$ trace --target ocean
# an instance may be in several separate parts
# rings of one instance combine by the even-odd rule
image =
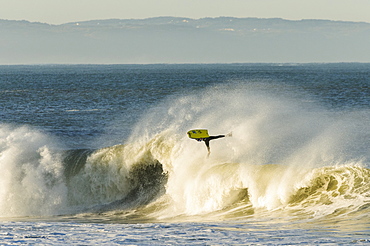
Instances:
[[[316,64],[164,64],[142,65],[0,65],[0,245],[28,244],[43,245],[297,245],[357,245],[370,244],[370,64],[353,63]],[[208,129],[210,135],[233,135],[211,141],[209,157],[205,144],[189,138],[186,133],[191,129]]]

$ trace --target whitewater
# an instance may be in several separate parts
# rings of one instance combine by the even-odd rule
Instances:
[[[2,83],[3,120],[0,124],[0,217],[3,224],[0,237],[6,243],[69,244],[126,244],[141,245],[194,244],[207,245],[230,244],[357,244],[368,243],[370,239],[369,217],[370,207],[370,142],[369,79],[370,69],[366,64],[359,67],[352,65],[246,65],[217,65],[181,66],[155,65],[144,67],[138,65],[104,66],[80,66],[2,67]],[[186,131],[197,128],[207,128],[212,136],[232,132],[232,136],[211,141],[211,153],[208,158],[205,145],[187,137]],[[18,78],[24,83],[32,80],[32,84],[22,84],[15,85]]]

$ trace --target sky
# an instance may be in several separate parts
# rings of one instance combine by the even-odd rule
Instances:
[[[207,17],[218,17],[222,16],[233,17],[281,18],[290,20],[313,19],[320,19],[340,21],[370,22],[370,0],[0,0],[0,19],[15,20],[23,20],[53,24],[60,24],[79,21],[103,19],[141,19],[153,17],[164,16],[184,17],[197,19]]]

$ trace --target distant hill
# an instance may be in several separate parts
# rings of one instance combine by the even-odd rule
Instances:
[[[95,20],[54,25],[24,21],[0,20],[0,64],[6,64],[83,63],[95,64],[114,63],[221,63],[244,62],[370,62],[370,23],[329,21],[330,20],[309,20],[293,21],[281,19],[236,18],[226,17],[195,19],[172,17],[159,17],[146,19],[125,19]]]

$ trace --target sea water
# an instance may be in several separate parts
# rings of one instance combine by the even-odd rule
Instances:
[[[104,244],[153,245],[241,245],[282,244],[286,245],[313,244],[368,244],[370,240],[370,64],[182,64],[174,65],[160,64],[156,65],[60,65],[0,66],[0,240],[1,244],[74,245]],[[232,136],[210,141],[211,153],[208,158],[206,145],[187,138],[186,131],[206,127],[211,135],[232,133]]]

